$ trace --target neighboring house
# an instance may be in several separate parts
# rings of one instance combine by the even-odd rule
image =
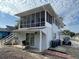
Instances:
[[[26,44],[30,46],[30,47],[37,48],[39,52],[44,51],[44,50],[49,48],[50,46],[50,42],[51,40],[60,39],[60,32],[61,30],[60,29],[64,27],[63,20],[61,19],[60,18],[55,12],[50,4],[47,4],[42,6],[26,11],[25,11],[21,13],[16,14],[16,16],[19,16],[20,18],[18,28],[19,29],[13,31],[17,34],[19,41],[19,42],[22,46],[22,41],[25,40],[26,40]]]
[[[0,28],[0,39],[2,39],[9,35],[15,28],[12,26],[6,26],[6,28]]]
[[[8,31],[4,28],[0,28],[0,39],[1,39],[9,35],[11,33]]]

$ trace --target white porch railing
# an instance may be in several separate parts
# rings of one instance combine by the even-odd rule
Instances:
[[[2,45],[3,45],[7,42],[11,41],[13,38],[16,38],[16,34],[14,33],[13,33],[9,34],[9,35],[2,39],[1,38],[2,43],[1,41]]]

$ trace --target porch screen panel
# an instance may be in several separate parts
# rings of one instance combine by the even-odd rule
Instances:
[[[52,24],[52,17],[47,11],[47,22],[51,24]]]
[[[31,17],[31,27],[35,27],[35,14],[32,14]]]
[[[40,13],[36,13],[36,25],[35,23],[36,27],[38,27],[40,26]]]
[[[21,19],[20,25],[21,23],[20,27],[22,28],[26,28],[25,27],[27,28],[32,27],[38,27],[45,26],[45,11],[42,11],[34,14],[32,14],[25,16],[24,15]]]
[[[27,19],[27,24],[26,22],[27,27],[30,27],[30,16],[28,14]]]
[[[26,22],[25,18],[27,17],[23,16],[25,17],[21,17],[20,27],[22,28],[26,27]]]
[[[41,21],[40,19],[41,26],[45,26],[45,11],[42,11],[41,14]]]

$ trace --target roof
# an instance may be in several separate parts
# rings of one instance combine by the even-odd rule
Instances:
[[[32,10],[29,10],[16,14],[16,16],[23,16],[31,14],[42,11],[46,10],[47,11],[53,16],[57,16],[55,12],[50,4],[45,4],[45,5],[31,9]]]
[[[9,25],[5,26],[8,28],[0,28],[0,32],[3,31],[9,32],[15,29],[13,26],[7,26]]]
[[[5,28],[0,28],[0,31],[7,31],[7,29]]]

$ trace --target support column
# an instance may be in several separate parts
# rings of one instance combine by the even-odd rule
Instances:
[[[19,29],[20,29],[20,25],[21,17],[18,22],[19,23],[18,28]]]
[[[45,12],[45,25],[46,27],[47,16],[46,9]]]
[[[42,50],[42,31],[40,31],[40,37],[39,48],[40,53]]]

